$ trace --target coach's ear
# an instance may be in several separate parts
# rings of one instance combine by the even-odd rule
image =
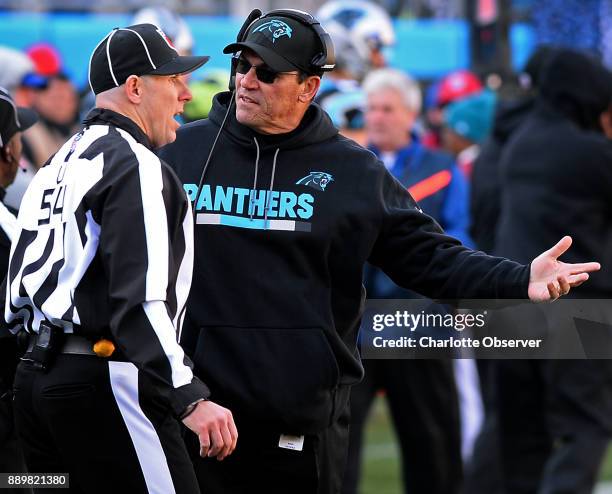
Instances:
[[[298,97],[298,101],[301,103],[305,103],[309,104],[315,97],[320,87],[321,79],[319,76],[308,76],[303,83],[303,88]]]
[[[142,100],[143,88],[143,78],[135,75],[130,75],[124,83],[124,87],[125,93],[130,102],[135,104],[139,104]]]

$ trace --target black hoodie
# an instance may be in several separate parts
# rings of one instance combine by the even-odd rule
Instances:
[[[210,387],[213,399],[230,408],[237,416],[271,425],[282,432],[315,432],[328,426],[346,406],[349,386],[361,380],[362,370],[355,344],[365,295],[361,280],[366,260],[383,269],[395,282],[435,298],[526,298],[529,268],[468,250],[442,232],[438,224],[421,212],[405,189],[386,170],[375,155],[338,134],[327,115],[313,103],[298,128],[286,135],[264,136],[237,122],[233,108],[219,139],[204,180],[205,185],[195,204],[198,215],[195,239],[195,270],[182,341],[195,362],[195,371]],[[229,92],[216,95],[209,118],[180,128],[175,142],[160,151],[162,158],[173,166],[193,201],[205,160],[227,110]],[[249,194],[256,201],[252,212],[248,212]]]

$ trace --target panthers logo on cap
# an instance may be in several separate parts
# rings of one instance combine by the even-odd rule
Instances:
[[[334,180],[332,175],[328,173],[315,171],[310,173],[309,175],[301,179],[296,182],[297,185],[303,185],[308,186],[320,191],[324,191],[327,185]]]
[[[275,41],[283,36],[292,37],[292,29],[289,25],[282,21],[278,20],[271,20],[264,23],[257,27],[253,32],[261,32],[268,36],[272,40],[273,44]]]

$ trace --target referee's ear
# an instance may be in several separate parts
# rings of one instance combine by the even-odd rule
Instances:
[[[134,104],[139,104],[142,102],[143,92],[143,80],[141,77],[134,75],[130,75],[126,80],[124,84],[124,88],[125,94],[129,101]]]

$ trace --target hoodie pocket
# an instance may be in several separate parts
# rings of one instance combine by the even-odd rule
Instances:
[[[323,331],[318,328],[276,329],[265,328],[203,327],[201,332],[194,360],[197,368],[212,391],[212,399],[221,401],[235,413],[246,418],[263,421],[288,433],[292,432],[309,433],[324,429],[329,425],[333,411],[333,401],[339,378],[339,369],[331,348]]]

